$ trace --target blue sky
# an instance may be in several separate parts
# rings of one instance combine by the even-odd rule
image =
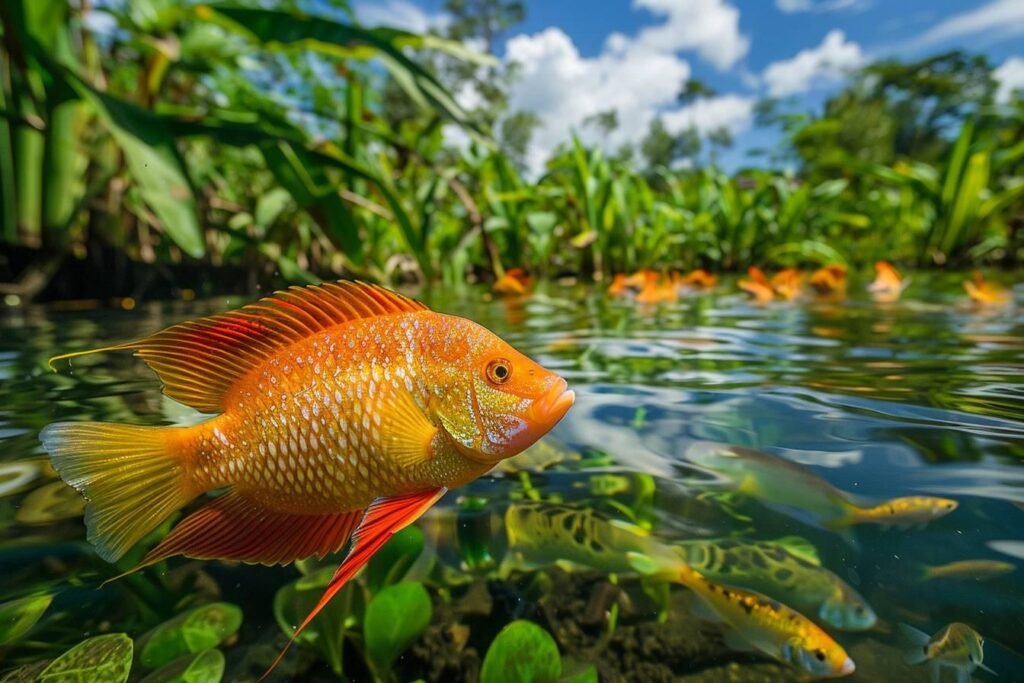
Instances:
[[[641,139],[652,118],[659,115],[672,131],[694,126],[704,133],[721,125],[733,131],[737,145],[722,158],[732,169],[749,160],[748,150],[776,144],[776,133],[755,129],[750,111],[755,101],[768,94],[791,98],[799,107],[816,108],[857,66],[886,55],[909,59],[956,47],[984,52],[996,66],[1006,92],[1024,86],[1024,0],[606,0],[527,1],[528,19],[504,36],[498,51],[503,60],[518,62],[522,78],[512,89],[512,106],[533,111],[543,119],[530,152],[530,166],[538,170],[549,152],[591,113],[612,108],[619,112],[620,128],[606,139],[590,139],[611,148]],[[399,25],[418,30],[445,24],[441,0],[356,0],[357,13],[364,22]],[[685,108],[674,100],[681,84],[693,76],[715,88],[716,96]],[[467,105],[473,102],[474,92],[457,93]]]

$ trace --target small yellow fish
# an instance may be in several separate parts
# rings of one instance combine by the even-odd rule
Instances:
[[[987,281],[979,271],[975,271],[972,276],[972,280],[964,281],[963,285],[966,292],[973,302],[986,306],[1005,306],[1011,302],[1011,294],[1007,289],[997,284]]]
[[[677,582],[692,590],[709,610],[705,614],[709,619],[722,621],[734,630],[730,634],[745,644],[779,661],[792,665],[813,676],[820,678],[833,678],[851,675],[855,670],[855,665],[842,646],[813,622],[794,610],[759,593],[712,582],[676,556],[660,555],[652,556],[631,552],[626,555],[635,570],[644,575]]]
[[[953,562],[936,566],[924,566],[920,577],[926,580],[943,579],[983,581],[1013,572],[1016,568],[1014,564],[1002,561],[983,559],[973,559]]]
[[[756,266],[752,266],[747,269],[749,278],[738,281],[738,287],[745,292],[759,305],[765,305],[771,302],[775,296],[771,284],[762,270]]]
[[[896,302],[908,283],[904,281],[897,270],[887,261],[878,261],[875,265],[876,276],[872,283],[867,288],[875,300],[884,303]]]
[[[846,526],[850,524],[876,524],[901,527],[922,525],[951,513],[958,507],[958,503],[950,499],[928,496],[910,496],[891,499],[875,506],[866,508],[851,505],[844,516],[827,522],[827,526],[834,528]]]
[[[992,673],[996,673],[983,664],[984,652],[984,640],[979,633],[966,624],[955,622],[944,627],[930,637],[925,633],[905,624],[899,624],[900,632],[907,645],[904,651],[904,662],[913,665],[927,663],[931,671],[931,677],[934,682],[940,680],[942,667],[953,668],[957,673],[959,683],[970,683],[970,675],[976,667]]]

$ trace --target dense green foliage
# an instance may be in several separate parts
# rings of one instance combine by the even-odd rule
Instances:
[[[508,112],[504,88],[513,74],[463,46],[469,38],[491,50],[496,37],[523,18],[521,2],[449,2],[454,20],[445,37],[358,26],[344,1],[306,5],[299,0],[210,6],[161,0],[139,0],[98,10],[60,0],[13,0],[0,7],[3,37],[0,133],[1,253],[2,292],[31,297],[81,262],[94,272],[116,259],[168,268],[233,268],[250,288],[279,281],[307,281],[348,274],[388,281],[413,278],[456,285],[518,266],[545,275],[605,275],[640,267],[737,269],[753,263],[784,264],[850,261],[854,266],[879,257],[920,265],[1018,262],[1024,253],[1024,102],[996,103],[992,69],[985,59],[952,52],[914,64],[882,63],[867,67],[818,114],[794,113],[786,102],[766,101],[759,108],[760,124],[783,126],[787,149],[772,153],[769,165],[796,170],[745,169],[730,176],[713,166],[717,151],[733,143],[726,129],[707,137],[708,163],[702,166],[701,139],[693,130],[673,137],[657,119],[637,150],[620,149],[611,157],[572,138],[548,163],[548,172],[533,180],[522,171],[522,158],[537,120],[532,112]],[[485,103],[469,113],[451,93],[471,82]],[[117,28],[93,34],[88,13],[111,13]],[[582,124],[608,131],[618,126],[613,109]],[[682,102],[714,95],[695,80],[679,93]],[[455,129],[470,141],[456,148],[444,132]]]

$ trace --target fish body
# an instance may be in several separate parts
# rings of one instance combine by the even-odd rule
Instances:
[[[492,288],[494,293],[504,296],[519,296],[527,293],[533,281],[522,268],[511,268],[506,271],[504,275],[496,281]]]
[[[774,291],[770,282],[767,277],[761,269],[755,266],[748,267],[748,279],[740,280],[737,285],[752,298],[758,305],[765,305],[771,302],[774,298]]]
[[[970,674],[977,668],[981,668],[991,673],[995,673],[983,664],[984,654],[984,640],[980,634],[969,626],[959,622],[954,622],[942,628],[932,636],[904,624],[899,625],[902,636],[907,645],[904,651],[904,660],[909,664],[927,664],[932,670],[932,680],[939,680],[942,668],[951,668],[957,671],[958,681],[970,682]]]
[[[717,278],[714,274],[702,269],[695,269],[678,280],[681,286],[705,290],[713,288],[717,283]]]
[[[845,299],[847,284],[847,270],[843,265],[832,264],[815,271],[809,278],[808,283],[820,298],[833,301]]]
[[[864,507],[853,502],[849,495],[802,467],[785,459],[743,447],[702,442],[691,444],[686,454],[686,459],[725,478],[737,492],[781,508],[797,510],[810,516],[813,521],[834,530],[861,524],[877,524],[885,526],[914,526],[924,524],[951,513],[957,506],[956,500],[927,496],[912,496],[895,498],[873,506]]]
[[[770,283],[775,294],[781,298],[788,301],[794,299],[799,296],[802,290],[804,281],[804,276],[798,269],[792,268],[787,268],[772,276]]]
[[[167,517],[203,493],[226,487],[227,492],[185,518],[143,561],[144,566],[173,555],[277,564],[340,550],[352,539],[349,554],[306,624],[392,533],[415,520],[449,488],[462,485],[531,445],[563,416],[575,398],[563,379],[533,362],[483,327],[464,319],[431,311],[419,303],[377,286],[348,282],[291,289],[232,312],[175,325],[147,338],[99,350],[133,350],[158,374],[169,397],[215,417],[189,427],[146,427],[98,423],[55,423],[41,432],[41,441],[59,475],[85,496],[88,537],[103,558],[114,562]]]
[[[983,559],[973,559],[953,562],[936,566],[924,566],[920,577],[926,580],[944,579],[984,581],[1013,572],[1016,568],[1014,564],[1002,561]]]
[[[815,614],[823,623],[838,629],[854,631],[871,629],[877,621],[875,613],[863,598],[850,586],[832,572],[790,552],[784,546],[765,542],[744,542],[727,539],[718,541],[700,540],[677,544],[686,562],[695,570],[715,581],[756,591],[777,599],[805,613]]]
[[[830,521],[829,526],[840,527],[852,524],[875,524],[904,527],[922,525],[953,512],[958,506],[956,501],[945,498],[929,496],[909,496],[894,498],[874,506],[867,507],[849,506],[844,516]]]
[[[1012,300],[1010,292],[1005,288],[986,280],[980,271],[974,271],[972,279],[964,281],[963,285],[965,290],[972,301],[983,306],[1004,306],[1009,304]]]
[[[579,509],[557,505],[513,504],[508,507],[505,516],[505,527],[508,544],[507,566],[522,569],[542,567],[565,562],[610,573],[633,573],[626,554],[633,551],[654,554],[671,552],[643,530],[631,524],[606,519],[589,508]]]
[[[608,295],[616,297],[622,296],[628,293],[629,289],[626,282],[627,280],[627,275],[623,273],[618,273],[613,276],[612,282],[609,286],[606,291]]]
[[[888,261],[877,261],[874,266],[876,274],[875,278],[868,286],[868,290],[876,301],[885,303],[897,301],[905,288],[906,284],[898,271]]]
[[[826,678],[846,676],[854,672],[855,664],[842,647],[816,624],[788,606],[757,592],[720,584],[709,579],[677,557],[673,559],[666,556],[651,557],[629,552],[628,557],[636,570],[642,574],[677,582],[692,590],[706,609],[705,613],[708,618],[724,622],[742,643],[776,659],[794,666],[815,677]]]

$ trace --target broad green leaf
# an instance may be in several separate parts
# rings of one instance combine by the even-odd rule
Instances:
[[[367,656],[379,672],[388,671],[397,657],[421,635],[430,623],[432,608],[430,598],[422,584],[418,582],[404,582],[387,587],[375,596],[367,606],[364,624],[364,639]]]
[[[289,192],[283,188],[273,188],[258,198],[255,213],[255,222],[261,227],[266,228],[274,223],[288,204],[290,200]]]
[[[235,605],[221,602],[201,606],[178,615],[172,619],[156,627],[141,638],[139,642],[139,651],[140,663],[148,669],[161,667],[186,654],[197,653],[217,646],[230,636],[237,632],[242,622],[242,610]]]
[[[367,584],[371,594],[376,594],[382,587],[401,581],[423,552],[425,544],[422,530],[418,526],[412,525],[398,531],[368,562],[366,573]]]
[[[529,621],[519,620],[510,623],[500,631],[486,653],[480,675],[480,683],[554,683],[561,677],[562,665],[557,645],[551,635],[541,627]]]
[[[205,254],[205,246],[198,220],[196,202],[183,165],[177,151],[174,138],[160,117],[131,103],[95,90],[77,78],[71,81],[79,95],[93,106],[123,152],[132,177],[138,185],[142,199],[158,218],[162,229],[172,241],[188,254],[197,258]]]
[[[315,649],[337,675],[344,675],[343,660],[344,640],[349,633],[355,630],[362,622],[365,610],[365,593],[360,581],[351,581],[342,588],[302,633],[296,638],[296,643]],[[333,567],[325,567],[282,587],[274,596],[273,609],[275,619],[284,634],[290,638],[298,625],[318,602],[335,571]]]
[[[978,207],[982,199],[982,192],[987,188],[989,175],[989,154],[985,152],[977,152],[971,155],[961,175],[961,181],[955,192],[953,205],[946,210],[950,211],[947,221],[946,229],[939,246],[941,251],[947,255],[953,252],[955,248],[966,242],[969,234],[973,229]]]
[[[138,683],[219,683],[222,679],[225,667],[225,659],[223,653],[217,649],[209,649],[196,654],[189,654],[179,658],[151,673]]]
[[[18,599],[0,604],[0,646],[4,646],[15,642],[27,634],[43,615],[50,605],[53,599],[53,595],[40,595]]]
[[[133,642],[127,635],[118,633],[99,636],[85,640],[63,654],[47,666],[37,678],[37,683],[124,683],[128,678],[131,669],[133,649]]]
[[[46,484],[36,489],[26,496],[15,514],[15,520],[22,524],[49,524],[60,520],[83,516],[86,502],[80,493],[62,481],[55,481]]]

